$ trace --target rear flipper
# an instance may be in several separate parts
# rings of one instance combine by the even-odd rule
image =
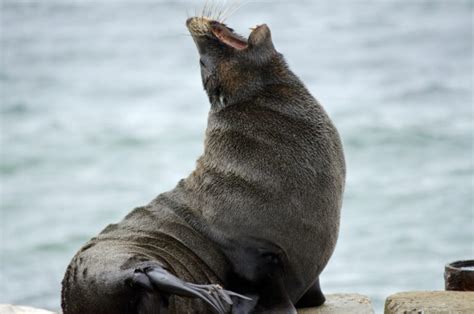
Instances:
[[[192,277],[182,280],[169,271],[158,261],[149,261],[148,257],[129,252],[127,247],[110,245],[106,242],[87,244],[72,260],[67,270],[63,281],[62,296],[62,308],[64,314],[82,314],[86,313],[107,314],[184,313],[192,312],[201,313],[229,313],[233,304],[236,300],[248,298],[223,289],[219,285],[190,283]],[[199,281],[206,282],[205,276],[198,275]],[[199,274],[199,269],[195,270]]]
[[[139,287],[143,289],[148,293],[159,294],[161,297],[158,304],[149,304],[156,303],[157,300],[151,299],[145,294],[143,299],[137,304],[138,312],[141,313],[140,309],[159,308],[158,313],[162,313],[168,310],[169,298],[172,295],[176,295],[191,298],[199,298],[208,304],[215,313],[226,313],[230,312],[233,302],[231,298],[239,298],[249,300],[251,299],[245,296],[223,289],[220,285],[214,284],[205,285],[186,282],[180,279],[172,274],[164,268],[157,264],[152,264],[148,263],[136,268],[131,278],[127,280],[132,287]]]
[[[319,278],[317,278],[317,279],[313,284],[305,293],[296,304],[296,308],[301,308],[314,307],[322,305],[325,301],[325,298],[322,292],[320,287]]]

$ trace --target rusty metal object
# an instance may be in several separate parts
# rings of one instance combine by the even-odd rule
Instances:
[[[445,277],[445,290],[456,291],[474,291],[474,260],[467,260],[463,261],[457,261],[446,265],[445,268],[444,279]]]

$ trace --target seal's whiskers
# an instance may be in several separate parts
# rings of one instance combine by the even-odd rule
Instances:
[[[249,0],[245,1],[234,0],[227,8],[223,13],[220,22],[223,23],[234,14],[243,6],[249,2],[247,1]]]
[[[218,0],[206,0],[201,10],[200,14],[195,16],[205,17],[222,23],[229,18],[236,12],[245,4],[249,1],[231,0],[224,1]]]

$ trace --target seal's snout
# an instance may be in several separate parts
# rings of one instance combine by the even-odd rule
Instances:
[[[193,18],[188,18],[186,21],[186,25],[189,29],[190,22],[191,23]]]
[[[193,37],[196,37],[203,36],[209,33],[209,29],[211,20],[205,17],[191,17],[186,20],[186,25],[190,33]]]
[[[224,45],[232,48],[238,50],[244,50],[247,46],[247,40],[241,36],[235,33],[232,29],[228,27],[224,24],[216,20],[211,19],[206,17],[191,17],[186,20],[186,25],[190,33],[193,37],[196,42],[202,42],[206,41],[205,37],[211,41],[218,42]]]

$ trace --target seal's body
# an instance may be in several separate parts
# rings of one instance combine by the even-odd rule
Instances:
[[[204,152],[197,162],[196,170],[171,191],[161,194],[146,207],[136,209],[117,225],[111,225],[79,251],[69,266],[63,284],[63,313],[156,313],[165,308],[177,313],[215,311],[220,313],[231,309],[225,305],[233,303],[233,312],[295,312],[294,305],[313,306],[323,304],[324,298],[319,287],[319,275],[327,263],[336,245],[345,175],[345,164],[339,135],[325,112],[300,81],[288,68],[282,56],[274,49],[268,26],[262,25],[253,30],[248,40],[243,39],[222,23],[201,17],[188,19],[187,25],[199,50],[203,83],[211,103]],[[243,296],[211,284],[217,284],[251,298]],[[192,301],[181,297],[199,298]],[[189,282],[209,285],[196,285]]]

